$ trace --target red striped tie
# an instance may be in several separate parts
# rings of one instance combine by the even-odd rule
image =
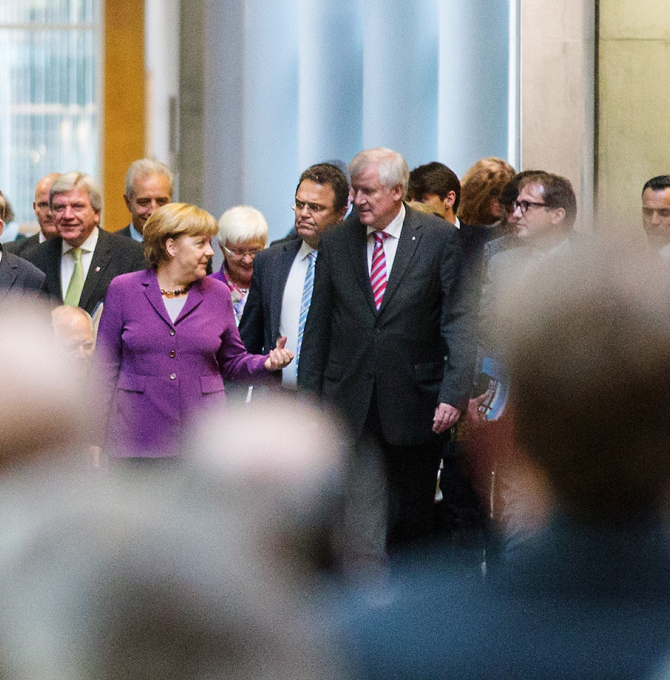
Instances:
[[[386,261],[384,249],[384,242],[388,235],[386,232],[380,231],[373,232],[375,243],[373,252],[370,277],[375,304],[377,310],[380,309],[386,288],[387,282]]]

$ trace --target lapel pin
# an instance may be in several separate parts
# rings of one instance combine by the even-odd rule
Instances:
[[[101,270],[100,266],[97,266],[95,269],[96,272],[100,272],[100,268]]]
[[[412,240],[415,241],[416,239],[415,235],[414,237],[413,235]]]

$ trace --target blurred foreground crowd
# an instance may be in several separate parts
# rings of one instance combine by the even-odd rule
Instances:
[[[145,158],[130,165],[124,188],[131,224],[114,234],[101,228],[101,194],[93,177],[77,172],[47,175],[36,186],[34,207],[40,233],[4,244],[0,256],[0,512],[5,526],[0,545],[0,678],[378,678],[664,678],[670,642],[670,549],[667,514],[670,354],[670,175],[651,178],[642,189],[642,224],[648,244],[605,242],[577,224],[577,200],[568,179],[541,170],[518,173],[501,159],[481,159],[460,180],[445,164],[431,163],[411,170],[395,150],[363,150],[347,166],[335,160],[311,166],[298,178],[291,231],[267,248],[268,224],[258,209],[238,205],[216,219],[196,206],[172,202],[173,177],[166,165]],[[224,264],[212,273],[213,238],[221,249]],[[0,193],[0,226],[8,217],[8,204]]]

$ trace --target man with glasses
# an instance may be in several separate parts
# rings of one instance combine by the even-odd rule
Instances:
[[[512,204],[513,211],[508,221],[516,228],[517,241],[515,245],[493,255],[489,261],[486,271],[480,311],[479,365],[483,368],[474,381],[485,389],[489,377],[501,380],[497,388],[499,396],[504,394],[509,386],[505,371],[500,363],[497,337],[494,332],[497,322],[511,322],[505,317],[504,292],[510,285],[518,283],[551,265],[559,267],[570,263],[583,241],[573,229],[577,214],[576,197],[568,179],[546,172],[534,172],[520,179],[517,199]],[[505,461],[497,460],[496,465],[496,493],[492,495],[492,514],[499,523],[509,548],[534,532],[536,528],[531,522],[532,499],[508,468]],[[469,402],[469,416],[483,419],[505,417],[504,408],[488,412],[487,405],[493,406],[496,402],[492,391],[479,394]],[[496,376],[487,373],[492,368],[500,372]]]
[[[650,245],[653,249],[658,251],[663,260],[670,260],[670,175],[664,175],[651,178],[644,185],[642,193],[643,226]]]
[[[296,191],[294,207],[296,237],[284,240],[259,253],[255,259],[249,294],[239,328],[240,335],[248,351],[254,353],[267,353],[275,346],[277,338],[287,336],[286,347],[294,353],[295,361],[282,371],[282,387],[295,390],[305,321],[310,306],[318,244],[323,232],[342,220],[348,207],[349,187],[345,174],[331,163],[321,163],[310,167],[302,173]]]

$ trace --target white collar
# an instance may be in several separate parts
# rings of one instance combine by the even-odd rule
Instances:
[[[81,250],[87,252],[93,252],[97,244],[98,239],[99,235],[99,228],[95,227],[91,234],[89,236],[82,244],[80,247]],[[69,245],[64,239],[62,242],[62,253],[64,254],[69,251],[73,249],[73,246]]]

